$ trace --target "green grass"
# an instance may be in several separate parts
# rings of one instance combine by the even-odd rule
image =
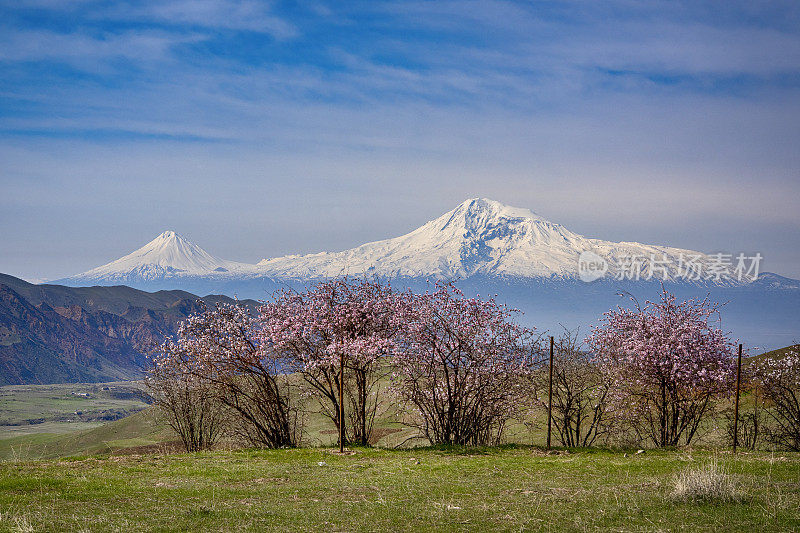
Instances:
[[[71,394],[88,385],[43,387],[0,388],[0,414],[17,421],[41,412],[50,418],[36,427],[56,429],[0,438],[0,531],[287,531],[480,531],[487,530],[598,531],[800,531],[800,454],[759,451],[734,455],[719,448],[724,445],[722,418],[710,419],[696,447],[677,450],[648,450],[641,454],[603,449],[545,451],[521,444],[494,448],[444,448],[390,449],[415,432],[393,421],[390,413],[376,423],[384,434],[375,449],[355,449],[351,455],[340,456],[329,448],[337,439],[331,421],[311,413],[305,424],[305,448],[286,450],[222,450],[193,454],[167,454],[164,444],[176,438],[151,409],[94,428],[58,418],[75,409],[75,401],[94,402],[99,413],[106,408],[101,386],[89,399]],[[677,476],[712,465],[731,477],[736,496],[686,501],[673,497]],[[518,423],[511,426],[506,438],[516,443],[543,444],[544,424],[531,428]],[[59,423],[75,430],[59,435]],[[750,408],[745,394],[742,406]]]
[[[14,531],[30,526],[32,530],[161,531],[438,531],[526,530],[567,531],[606,530],[629,531],[682,530],[775,531],[800,529],[800,457],[796,454],[730,454],[704,450],[650,451],[640,455],[600,450],[547,453],[532,447],[508,447],[484,449],[429,449],[402,450],[356,449],[353,455],[340,456],[325,448],[284,450],[217,452],[175,455],[105,456],[65,460],[0,464],[0,531]],[[688,467],[701,466],[715,460],[734,478],[741,496],[732,501],[681,502],[671,498],[676,475]]]
[[[90,429],[75,431],[65,434],[40,433],[0,439],[0,461],[11,461],[45,459],[102,453],[112,453],[129,448],[147,446],[151,447],[177,439],[175,435],[158,418],[151,408],[125,418]]]

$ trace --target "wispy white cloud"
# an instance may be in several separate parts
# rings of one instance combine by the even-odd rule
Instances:
[[[172,48],[177,45],[196,42],[202,38],[195,34],[177,34],[158,30],[128,31],[117,33],[108,32],[99,34],[73,33],[62,33],[46,30],[7,29],[0,33],[0,62],[27,62],[47,60],[61,62],[89,71],[104,71],[105,62],[123,59],[138,64],[146,64],[160,63],[169,58]],[[133,63],[127,63],[126,68],[130,67]]]
[[[288,39],[298,35],[297,27],[288,20],[274,14],[273,2],[257,0],[142,0],[109,2],[101,0],[0,0],[0,6],[10,12],[49,12],[61,15],[76,15],[89,22],[108,21],[128,24],[138,22],[153,23],[176,27],[241,30],[270,34],[277,39]]]
[[[565,67],[645,70],[650,72],[765,75],[800,71],[800,34],[797,24],[747,24],[744,16],[726,24],[722,7],[711,18],[702,8],[703,3],[649,2],[602,2],[520,3],[492,0],[486,1],[402,2],[388,4],[384,9],[400,16],[408,27],[423,27],[436,31],[477,36],[476,42],[489,42],[482,48],[469,41],[460,50],[476,59],[487,58],[494,64],[529,68],[547,68],[559,64]],[[745,11],[750,19],[758,20],[754,3],[727,3],[730,10]],[[800,10],[795,3],[786,3],[788,13],[784,14],[785,22],[792,19],[800,24]],[[449,59],[453,53],[441,56],[437,50],[424,59]]]
[[[297,36],[299,32],[295,25],[273,13],[271,2],[248,0],[172,0],[167,2],[163,1],[152,1],[132,3],[120,3],[106,9],[100,9],[91,14],[92,18],[130,22],[135,21],[155,22],[169,25],[219,29],[242,30],[267,33],[278,39],[289,39]]]

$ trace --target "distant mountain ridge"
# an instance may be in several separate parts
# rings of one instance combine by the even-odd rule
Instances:
[[[174,333],[180,321],[201,309],[200,299],[211,305],[217,302],[234,302],[231,298],[220,296],[199,297],[183,291],[168,291],[149,293],[123,286],[75,288],[53,285],[34,285],[8,275],[0,274],[0,385],[16,384],[122,380],[140,378],[146,363],[145,354],[147,347],[161,342],[165,336]],[[247,305],[256,305],[254,301],[243,301]]]
[[[277,280],[313,280],[346,275],[374,275],[386,278],[424,278],[443,279],[466,278],[477,275],[494,277],[578,279],[578,263],[582,253],[591,252],[608,263],[610,275],[615,275],[628,257],[654,258],[662,262],[669,279],[678,279],[681,260],[691,257],[707,268],[713,261],[712,257],[697,251],[629,242],[613,242],[581,236],[526,209],[511,207],[489,199],[476,198],[465,201],[454,209],[403,236],[365,244],[349,250],[264,259],[254,265],[217,258],[173,231],[165,232],[138,250],[110,263],[58,281],[70,285],[105,285],[121,283],[152,288],[172,279],[179,286],[207,283],[209,288],[228,282],[262,279],[273,283]],[[738,284],[731,274],[709,283],[720,285]]]

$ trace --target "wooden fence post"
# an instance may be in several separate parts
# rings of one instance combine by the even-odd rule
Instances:
[[[736,453],[738,441],[738,423],[740,391],[741,372],[742,350],[742,344],[738,344],[738,351],[737,370],[736,385],[735,407],[734,418],[734,425],[733,448],[733,452]]]
[[[344,412],[343,383],[344,376],[343,353],[340,353],[340,365],[339,388],[339,452],[343,454],[344,448],[345,429]]]
[[[551,447],[551,436],[552,414],[552,398],[553,376],[554,346],[554,337],[550,336],[549,372],[548,402],[548,415],[547,438],[547,446],[548,451]]]

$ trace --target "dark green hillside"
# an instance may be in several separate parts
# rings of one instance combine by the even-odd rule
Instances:
[[[201,299],[212,305],[218,302],[232,303],[234,299],[220,295],[211,295],[200,297],[182,290],[165,290],[154,292],[146,292],[122,285],[111,286],[73,287],[46,284],[36,285],[6,274],[0,274],[0,285],[6,285],[34,306],[46,303],[53,307],[69,307],[78,306],[88,310],[98,310],[118,315],[124,315],[131,308],[147,310],[161,311],[178,316],[185,316],[187,301],[192,302]],[[242,300],[247,305],[257,305],[254,300]]]
[[[34,285],[8,275],[0,274],[0,385],[35,383],[54,383],[138,379],[146,362],[144,355],[149,346],[160,343],[165,336],[175,332],[180,321],[201,309],[200,299],[211,305],[220,302],[233,303],[234,299],[215,295],[199,297],[185,291],[162,291],[150,293],[123,286],[74,288],[56,285]],[[255,306],[258,302],[245,300],[244,305]]]
[[[791,352],[800,353],[800,344],[795,344],[778,349],[770,351],[755,357],[751,360],[757,360],[771,358],[780,358],[786,355]]]

